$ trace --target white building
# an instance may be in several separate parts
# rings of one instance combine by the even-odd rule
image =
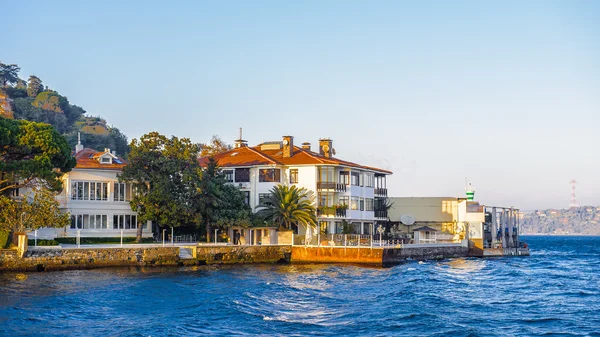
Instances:
[[[129,204],[132,192],[132,184],[119,183],[117,175],[127,163],[108,148],[101,152],[86,148],[79,144],[76,148],[75,156],[77,163],[74,169],[63,177],[63,191],[56,198],[60,205],[60,210],[71,213],[71,225],[65,228],[50,229],[46,228],[39,231],[38,237],[44,238],[67,237],[76,237],[78,230],[81,237],[119,237],[123,230],[123,236],[129,237],[136,236],[138,223],[136,212],[132,210]],[[152,233],[147,222],[143,229],[143,237],[151,237]]]
[[[335,153],[330,139],[320,139],[318,152],[313,152],[309,143],[303,143],[301,147],[295,146],[293,136],[284,136],[282,141],[266,142],[250,148],[244,140],[237,140],[234,149],[214,156],[225,173],[228,180],[240,188],[246,196],[246,201],[255,211],[274,186],[281,184],[303,187],[314,193],[317,209],[317,217],[321,233],[342,233],[344,219],[350,224],[353,232],[359,234],[372,234],[376,221],[387,221],[385,202],[387,196],[386,176],[393,173],[386,170],[361,165],[332,157]],[[205,164],[209,158],[200,158],[201,164]],[[304,227],[299,227],[300,234],[304,234]]]

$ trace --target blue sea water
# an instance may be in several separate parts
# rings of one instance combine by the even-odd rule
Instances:
[[[26,279],[20,280],[16,273],[0,273],[0,336],[200,336],[204,335],[329,336],[600,336],[600,237],[536,237],[526,237],[532,250],[531,257],[485,259],[471,258],[407,263],[390,268],[372,268],[344,265],[256,265],[213,267],[161,268],[123,268],[41,273],[28,273]]]

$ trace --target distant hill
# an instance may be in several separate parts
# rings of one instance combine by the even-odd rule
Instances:
[[[566,209],[559,209],[537,210],[524,215],[521,221],[523,234],[536,234],[593,235],[600,235],[600,207],[588,206]]]
[[[127,138],[118,128],[111,126],[101,117],[93,117],[86,115],[86,111],[81,107],[71,104],[66,97],[42,84],[42,80],[32,74],[27,82],[17,76],[20,69],[16,64],[8,65],[0,62],[0,116],[8,118],[20,119],[51,124],[66,138],[73,149],[77,143],[77,133],[80,132],[83,145],[100,151],[106,148],[117,151],[119,155],[126,155],[129,151]]]

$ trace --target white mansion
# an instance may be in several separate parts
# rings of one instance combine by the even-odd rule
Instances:
[[[293,136],[284,136],[282,141],[266,142],[250,148],[244,140],[237,140],[234,149],[214,156],[225,173],[228,181],[239,187],[245,195],[247,203],[255,210],[273,187],[279,184],[293,184],[315,193],[317,205],[317,217],[321,233],[342,233],[344,220],[352,226],[352,232],[359,234],[372,234],[376,221],[387,221],[387,213],[385,205],[387,195],[386,176],[393,173],[386,170],[357,164],[332,157],[334,152],[331,139],[320,139],[318,152],[313,152],[309,143],[303,143],[301,147],[295,146]],[[201,164],[205,165],[209,158],[200,158]],[[303,234],[304,228],[297,229]]]
[[[118,182],[117,175],[126,164],[125,160],[109,149],[99,152],[77,144],[75,155],[77,163],[74,169],[63,177],[63,191],[56,198],[60,205],[60,210],[71,213],[71,225],[65,228],[45,228],[40,230],[39,237],[45,238],[66,237],[75,237],[79,231],[81,237],[119,237],[123,230],[123,236],[131,237],[136,235],[137,227],[137,217],[136,212],[132,210],[129,204],[132,192],[131,185]],[[143,237],[151,237],[152,233],[148,224],[144,224]]]

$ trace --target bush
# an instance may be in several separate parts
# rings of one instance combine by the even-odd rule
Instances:
[[[55,240],[48,240],[38,239],[37,242],[37,246],[55,246],[59,245],[59,242]],[[28,242],[28,246],[34,246],[35,244],[35,240],[33,239],[29,239]]]
[[[7,248],[10,246],[11,240],[11,233],[6,231],[0,231],[0,249]]]
[[[121,237],[80,237],[80,244],[117,244],[121,242]],[[56,242],[63,244],[76,244],[77,239],[73,237],[67,238],[56,238]],[[123,243],[135,243],[136,237],[123,237]],[[155,241],[151,238],[142,238],[141,243],[152,243]]]

